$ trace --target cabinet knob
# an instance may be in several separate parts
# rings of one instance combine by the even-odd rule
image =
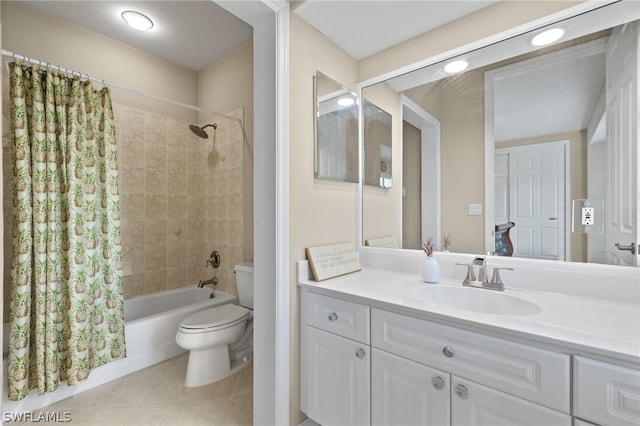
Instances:
[[[355,354],[356,358],[361,359],[363,359],[364,358],[366,354],[363,348],[358,348]]]
[[[453,348],[447,346],[443,348],[443,353],[445,356],[450,358],[454,356],[454,352]]]
[[[468,390],[465,385],[459,384],[458,384],[455,389],[455,392],[458,397],[458,398],[463,399],[463,400],[468,398]]]
[[[330,313],[328,317],[329,321],[336,321],[338,318],[337,314],[335,312],[331,312],[333,313]]]
[[[431,379],[431,382],[433,386],[436,390],[442,390],[445,386],[445,381],[442,377],[438,376],[436,376]]]

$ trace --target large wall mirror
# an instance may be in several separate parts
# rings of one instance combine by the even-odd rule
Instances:
[[[448,236],[451,252],[476,253],[496,252],[501,255],[563,261],[637,265],[639,236],[638,178],[638,75],[640,6],[635,2],[618,2],[431,65],[361,89],[366,99],[384,99],[385,109],[391,113],[394,126],[394,160],[394,186],[400,188],[384,200],[363,188],[362,240],[383,236],[396,238],[399,248],[419,249],[419,242],[433,236],[440,242]],[[561,38],[542,45],[534,37],[551,28]],[[586,218],[580,213],[585,204],[596,206]]]
[[[341,84],[322,73],[318,71],[314,77],[315,121],[315,178],[351,182],[358,182],[358,113],[357,96]]]

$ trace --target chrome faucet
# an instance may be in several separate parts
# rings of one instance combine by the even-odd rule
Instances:
[[[216,286],[218,283],[218,279],[215,275],[212,279],[206,280],[200,280],[198,283],[198,288],[202,288],[207,285],[211,285]]]
[[[486,258],[482,257],[476,257],[470,264],[462,263],[455,263],[456,265],[467,266],[467,274],[463,282],[463,286],[467,286],[487,289],[499,291],[504,291],[505,287],[500,275],[500,270],[509,270],[513,271],[513,268],[499,267],[494,268],[492,277],[490,282],[488,278]],[[475,266],[479,267],[477,279],[474,270]]]

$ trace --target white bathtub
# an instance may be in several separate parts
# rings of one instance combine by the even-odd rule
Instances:
[[[55,392],[39,395],[34,391],[21,401],[8,401],[7,396],[7,370],[8,324],[4,324],[3,361],[4,372],[3,379],[3,395],[2,412],[30,412],[97,386],[186,352],[175,343],[176,332],[182,320],[193,313],[209,307],[230,303],[237,303],[237,297],[221,291],[214,291],[208,288],[198,288],[194,286],[176,289],[128,299],[124,302],[125,322],[126,358],[111,362],[92,371],[86,380],[74,386],[61,385]],[[211,293],[215,293],[215,298],[210,298]]]

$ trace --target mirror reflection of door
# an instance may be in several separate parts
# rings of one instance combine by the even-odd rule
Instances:
[[[640,265],[640,256],[638,244],[640,239],[637,196],[638,192],[638,92],[639,28],[638,21],[614,29],[607,43],[606,119],[607,131],[605,194],[605,250],[608,263],[621,265],[636,266]]]
[[[565,198],[569,190],[566,180],[566,168],[565,151],[569,141],[561,141],[528,145],[496,150],[496,175],[495,180],[496,224],[512,222],[517,225],[509,232],[514,247],[512,256],[553,260],[565,260],[565,214],[567,202]]]
[[[547,53],[504,65],[485,72],[485,88],[488,98],[493,100],[493,108],[487,108],[487,119],[493,123],[493,134],[489,134],[488,144],[494,142],[496,151],[516,146],[537,151],[544,144],[554,141],[565,140],[564,158],[553,155],[537,157],[521,153],[518,159],[510,155],[508,164],[504,158],[496,157],[494,166],[495,180],[494,225],[513,221],[515,225],[510,234],[514,245],[513,256],[560,260],[588,261],[590,240],[585,233],[571,232],[571,200],[588,198],[588,167],[587,148],[589,129],[598,121],[596,113],[604,95],[605,79],[605,48],[609,31],[592,38],[571,44]],[[571,164],[565,170],[535,164],[543,160],[555,164]],[[517,171],[513,168],[519,163],[523,168]],[[535,166],[538,170],[526,168]]]

